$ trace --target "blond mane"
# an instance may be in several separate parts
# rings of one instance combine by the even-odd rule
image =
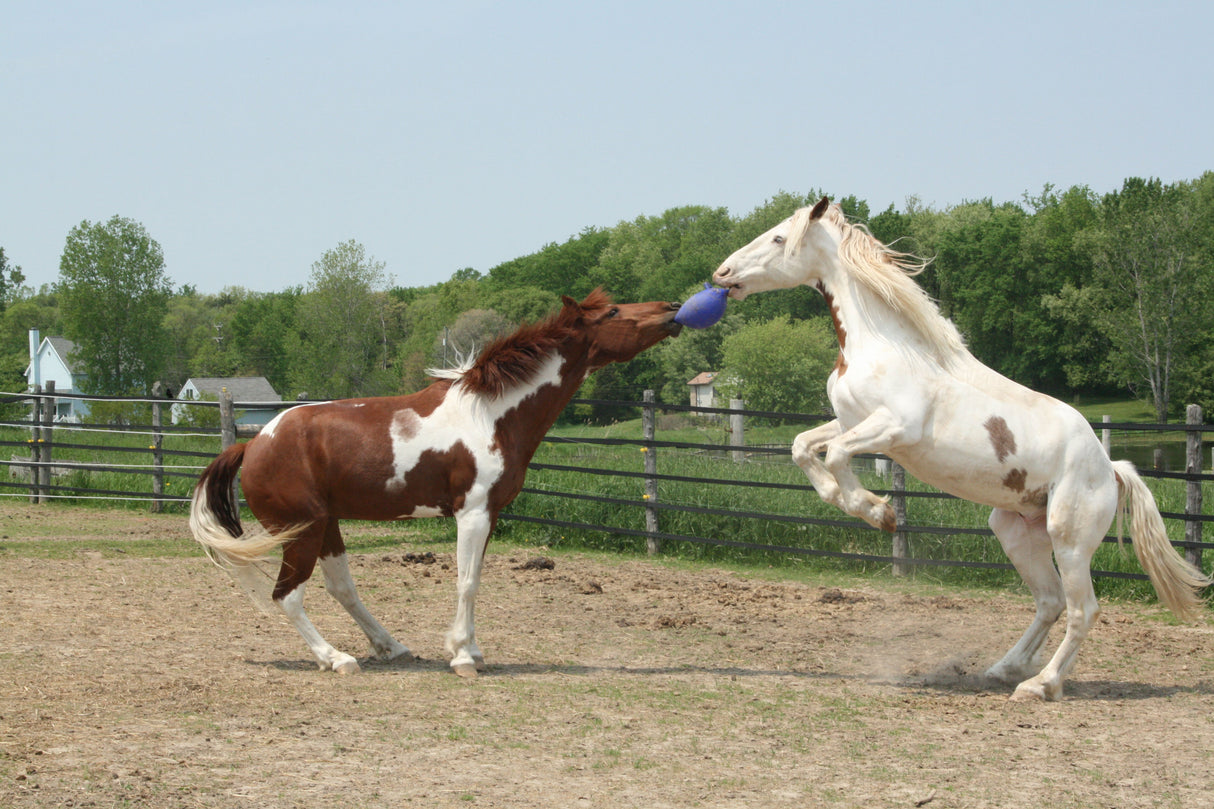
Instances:
[[[893,310],[907,319],[910,324],[933,348],[941,358],[946,360],[964,350],[964,342],[954,324],[940,314],[937,304],[913,278],[929,266],[930,260],[895,250],[876,239],[864,224],[848,222],[838,204],[829,204],[820,219],[837,227],[841,234],[838,257],[852,276]],[[793,215],[785,249],[786,259],[791,259],[800,249],[809,228],[816,220],[811,217],[812,208],[802,208]]]

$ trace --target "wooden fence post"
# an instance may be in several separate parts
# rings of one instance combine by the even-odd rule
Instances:
[[[1101,442],[1107,456],[1111,457],[1111,430],[1107,427],[1103,427],[1101,431]],[[1102,415],[1102,423],[1107,424],[1111,423],[1111,416],[1107,415]]]
[[[40,493],[38,502],[45,503],[50,501],[49,489],[51,482],[51,471],[54,417],[56,409],[56,403],[54,398],[55,388],[55,381],[46,381],[44,388],[46,397],[43,401],[40,434],[38,441],[40,449],[40,464],[35,473],[38,477]]]
[[[741,412],[745,406],[741,398],[730,398],[730,409],[737,412],[729,414],[731,437],[730,442],[735,446],[744,446],[745,442],[744,425],[744,417]],[[744,450],[738,449],[732,452],[733,461],[740,464],[746,460],[746,454]]]
[[[222,387],[219,396],[219,408],[221,427],[221,448],[226,449],[236,443],[236,429],[233,402],[231,395],[227,388]]]
[[[39,476],[39,464],[41,460],[41,449],[39,441],[41,434],[42,408],[42,385],[33,385],[33,397],[31,405],[31,436],[29,440],[31,463],[29,467],[30,493],[30,503],[40,503]]]
[[[152,496],[151,511],[158,514],[163,510],[164,480],[163,456],[162,407],[159,400],[164,397],[164,385],[158,380],[153,386],[152,393],[153,400],[152,407],[152,417],[153,439],[151,447],[153,464],[152,483]]]
[[[656,555],[660,550],[660,542],[655,535],[658,530],[657,510],[651,505],[658,501],[656,446],[652,445],[656,438],[655,392],[649,388],[643,392],[642,424],[643,438],[646,443],[641,449],[644,456],[644,472],[646,476],[644,486],[644,498],[647,504],[645,510],[646,531],[650,534],[647,538],[647,550],[650,555]]]
[[[1185,551],[1186,559],[1200,569],[1202,560],[1202,549],[1196,544],[1202,541],[1202,524],[1200,517],[1202,510],[1202,484],[1200,480],[1191,479],[1186,482],[1186,507],[1185,540],[1188,545]],[[1202,455],[1203,433],[1197,429],[1186,430],[1186,475],[1199,475],[1202,470]],[[1194,403],[1186,407],[1186,426],[1195,427],[1202,425],[1203,417],[1202,408]]]
[[[892,544],[892,556],[896,559],[910,559],[909,535],[905,530],[907,516],[905,490],[905,471],[901,465],[895,462],[891,462],[892,476],[892,505],[896,516],[897,530],[893,533]],[[895,561],[892,570],[893,575],[899,577],[909,575],[912,568],[912,564]]]

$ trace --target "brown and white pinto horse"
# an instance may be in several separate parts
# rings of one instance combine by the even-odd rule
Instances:
[[[679,304],[659,302],[616,305],[599,289],[579,303],[566,296],[561,310],[546,321],[528,326],[487,346],[477,359],[456,370],[435,372],[436,382],[409,396],[349,400],[299,406],[283,412],[249,442],[230,446],[204,470],[195,490],[189,521],[194,538],[256,599],[269,585],[258,563],[281,545],[283,559],[271,594],[312,650],[321,668],[349,674],[360,670],[356,658],[335,649],[321,636],[302,608],[305,586],[319,560],[328,592],[343,605],[369,638],[374,655],[385,660],[411,655],[366,610],[355,591],[339,526],[340,519],[389,520],[442,516],[456,519],[458,599],[454,622],[445,639],[454,672],[471,678],[485,664],[474,634],[474,606],[487,542],[500,513],[521,491],[528,463],[548,429],[591,372],[610,363],[626,361],[682,328],[672,321]],[[242,467],[241,479],[246,501],[262,527],[242,531],[233,483]]]

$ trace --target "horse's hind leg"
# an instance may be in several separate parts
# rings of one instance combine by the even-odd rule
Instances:
[[[1066,601],[1066,634],[1052,658],[1038,674],[1018,684],[1013,699],[1061,699],[1063,680],[1072,668],[1082,643],[1099,613],[1099,606],[1093,590],[1090,567],[1091,560],[1112,520],[1116,507],[1116,486],[1111,480],[1106,487],[1086,485],[1060,485],[1051,496],[1047,520],[1047,529],[1050,535]]]
[[[1036,673],[1041,668],[1036,658],[1051,628],[1063,611],[1065,602],[1061,580],[1053,564],[1051,540],[1046,530],[1044,515],[1032,521],[1028,521],[1018,513],[996,508],[989,517],[989,524],[1006,554],[1027,585],[1036,602],[1036,612],[1033,621],[1020,639],[1004,656],[986,672],[987,676],[1009,683],[1018,683]]]
[[[355,658],[336,649],[326,641],[308,617],[303,606],[306,583],[313,573],[323,540],[325,529],[323,520],[309,526],[283,549],[283,560],[273,594],[273,599],[283,610],[291,624],[296,628],[316,658],[321,670],[332,670],[342,674],[351,674],[359,672],[360,668]]]
[[[328,522],[319,562],[323,573],[327,592],[342,605],[364,632],[371,644],[374,655],[381,659],[409,659],[413,656],[408,648],[394,639],[390,634],[369,612],[359,598],[349,567],[337,520],[333,519]]]

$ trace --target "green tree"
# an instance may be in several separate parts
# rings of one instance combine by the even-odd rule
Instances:
[[[829,406],[826,395],[826,383],[838,354],[838,347],[832,323],[826,316],[795,322],[784,315],[767,321],[747,324],[725,338],[723,345],[723,366],[718,377],[718,387],[724,395],[743,399],[747,408],[794,413],[824,412]]]
[[[388,280],[384,263],[367,256],[365,247],[351,239],[326,252],[313,266],[307,291],[297,303],[296,331],[290,345],[292,386],[313,398],[345,398],[363,395],[381,395],[394,391],[395,385],[389,368],[387,327],[390,300],[386,292]]]
[[[104,223],[83,222],[70,231],[61,260],[59,281],[57,287],[65,334],[77,344],[76,355],[88,375],[86,386],[90,392],[110,394],[147,393],[164,368],[166,353],[163,318],[171,290],[160,245],[136,221],[116,216]]]
[[[10,264],[3,247],[0,247],[0,313],[5,308],[16,291],[20,289],[25,280],[21,267]]]
[[[1099,292],[1094,296],[1093,319],[1109,337],[1113,345],[1112,364],[1121,381],[1146,390],[1160,421],[1165,421],[1170,409],[1176,368],[1179,359],[1199,349],[1207,337],[1211,316],[1210,295],[1212,283],[1210,268],[1202,259],[1204,235],[1194,230],[1201,212],[1193,184],[1183,183],[1167,186],[1157,179],[1129,178],[1120,191],[1106,195],[1101,206],[1100,227],[1095,239],[1095,280]]]
[[[264,376],[278,392],[286,392],[290,386],[290,359],[288,347],[296,326],[296,308],[303,294],[302,287],[291,287],[281,292],[249,295],[238,302],[226,326],[226,338],[235,357],[239,374],[253,376]]]

